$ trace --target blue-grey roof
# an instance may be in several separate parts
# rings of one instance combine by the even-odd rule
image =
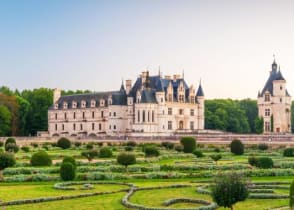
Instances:
[[[201,84],[200,84],[197,91],[196,96],[197,97],[199,97],[204,96],[204,92]]]

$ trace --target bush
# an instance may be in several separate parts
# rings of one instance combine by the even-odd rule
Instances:
[[[263,151],[268,149],[268,145],[264,143],[262,143],[258,145],[258,149]]]
[[[134,154],[132,153],[123,153],[125,152],[121,153],[117,156],[117,162],[121,165],[125,166],[126,170],[127,173],[127,168],[128,166],[136,163],[136,158]]]
[[[81,146],[81,142],[74,142],[74,144],[76,147],[80,147]]]
[[[258,165],[256,165],[260,168],[266,169],[274,167],[273,166],[273,160],[271,158],[267,157],[261,157],[259,158],[258,159]]]
[[[204,157],[204,153],[203,155],[202,151],[198,150],[194,150],[193,153],[197,158],[199,158]]]
[[[290,198],[289,203],[290,210],[291,209],[294,207],[294,182],[293,180],[290,186],[289,195]]]
[[[50,157],[47,152],[43,151],[39,151],[35,153],[34,153],[31,158],[31,162],[30,160],[32,166],[48,166],[52,165],[52,161]]]
[[[163,142],[162,141],[161,146],[169,150],[174,148],[174,143],[170,142]]]
[[[57,146],[63,149],[67,149],[71,147],[71,143],[69,139],[63,137],[61,138],[57,141]]]
[[[87,144],[86,145],[86,149],[91,150],[95,147],[94,146],[93,143],[89,143]]]
[[[16,144],[16,140],[15,139],[10,137],[11,138],[7,138],[5,142],[5,145],[3,146],[7,147],[5,146],[10,143],[15,144]]]
[[[216,165],[218,163],[216,162],[222,158],[222,155],[220,154],[214,154],[210,156],[211,159],[215,161]]]
[[[74,167],[75,169],[77,167],[76,160],[71,156],[65,156],[63,159],[62,163],[66,163],[67,162],[71,163]]]
[[[191,137],[182,137],[180,141],[181,145],[182,143],[184,153],[191,153],[195,150],[196,146],[196,142],[195,138]]]
[[[126,146],[135,147],[137,144],[135,141],[127,141]]]
[[[3,141],[0,141],[0,147],[3,147],[4,145]]]
[[[245,201],[249,194],[247,186],[245,182],[240,174],[234,173],[229,173],[231,174],[223,175],[219,175],[215,180],[215,185],[212,186],[212,196],[214,201],[221,207],[227,207],[233,209],[233,205],[239,201]]]
[[[216,147],[214,150],[214,152],[220,153],[218,152],[220,152],[220,148]]]
[[[159,150],[154,146],[146,146],[144,149],[145,156],[148,157],[156,157],[160,155]]]
[[[36,142],[30,144],[35,148],[38,148],[39,144],[38,146],[38,143],[34,143]]]
[[[22,145],[21,150],[25,152],[29,152],[30,150],[31,149],[27,146],[23,146]]]
[[[236,155],[243,155],[244,151],[244,147],[243,143],[239,140],[235,139],[237,140],[233,140],[230,145],[231,152]]]
[[[81,156],[82,156],[88,159],[89,162],[93,159],[98,156],[98,151],[96,150],[89,150],[81,152]]]
[[[258,158],[254,156],[250,156],[249,158],[248,156],[248,163],[252,166],[258,166],[258,163],[259,159]]]
[[[61,164],[60,171],[60,175],[61,179],[65,181],[69,181],[74,179],[76,174],[75,170],[76,170],[75,166],[72,163],[68,162],[64,162]]]
[[[175,145],[174,149],[178,152],[182,152],[183,150],[183,146],[181,145]]]
[[[19,151],[19,147],[14,143],[7,143],[5,146],[5,151],[17,153]]]
[[[128,146],[124,147],[125,151],[133,151],[133,147],[131,146]]]
[[[283,152],[283,156],[286,157],[293,157],[294,155],[294,148],[286,148]]]
[[[4,169],[15,165],[16,162],[13,154],[11,153],[7,153],[8,152],[4,153],[0,153],[0,171],[4,170]]]
[[[112,156],[112,150],[110,148],[106,147],[102,147],[99,152],[99,157],[102,158],[108,158]]]

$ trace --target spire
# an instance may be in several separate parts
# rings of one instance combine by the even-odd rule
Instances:
[[[182,71],[182,79],[184,79],[184,68]]]
[[[275,59],[275,55],[273,55],[274,59],[272,65],[272,74],[274,71],[274,74],[277,70],[277,64]]]
[[[125,91],[123,80],[123,77],[122,79],[122,83],[120,89],[120,91]]]
[[[201,78],[200,81],[198,89],[196,95],[196,97],[203,97],[204,96],[204,92],[201,84]]]
[[[158,71],[158,75],[161,79],[161,75],[160,66],[159,64]]]

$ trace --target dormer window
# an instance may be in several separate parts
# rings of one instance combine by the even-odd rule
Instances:
[[[74,101],[72,103],[72,108],[75,108],[73,109],[77,108],[77,103],[78,102]]]
[[[104,106],[105,104],[105,103],[104,99],[101,99],[100,102],[100,106]]]
[[[141,101],[141,95],[139,91],[137,93],[137,103],[140,103]]]
[[[95,107],[96,105],[96,101],[95,100],[91,100],[91,107]]]
[[[265,94],[265,100],[266,102],[270,101],[270,94],[266,93],[268,94]]]
[[[68,104],[69,103],[65,102],[63,104],[63,109],[67,109],[68,108]]]
[[[110,96],[108,99],[108,105],[112,105],[112,98]]]
[[[84,108],[86,107],[86,101],[82,100],[84,101],[81,101],[81,107]]]
[[[58,109],[58,105],[57,102],[54,106],[55,109]]]

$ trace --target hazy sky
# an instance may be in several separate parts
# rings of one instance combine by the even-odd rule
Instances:
[[[274,1],[240,0],[225,1],[219,0],[212,1],[160,0],[135,0],[131,1],[121,0],[112,1],[86,0],[0,0],[0,85],[6,85],[13,89],[30,89],[43,87],[67,89],[114,90],[119,89],[121,82],[121,78],[135,80],[140,73],[148,68],[151,74],[157,74],[159,65],[164,75],[180,73],[184,70],[187,83],[198,86],[201,77],[206,98],[256,98],[258,90],[262,89],[268,77],[274,53],[284,76],[287,80],[289,93],[294,95],[294,1],[288,1],[278,0]]]

